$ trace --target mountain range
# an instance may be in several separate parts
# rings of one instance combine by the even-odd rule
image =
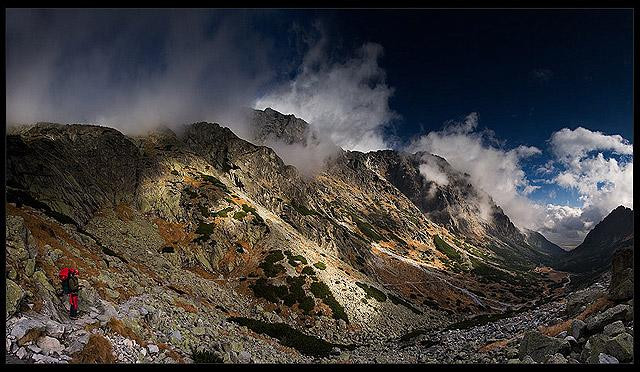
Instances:
[[[34,313],[52,322],[65,323],[64,303],[53,295],[59,267],[78,266],[85,290],[81,293],[82,327],[96,323],[127,333],[131,329],[141,339],[166,346],[175,361],[218,339],[241,339],[257,351],[250,357],[259,361],[309,361],[338,350],[402,337],[412,330],[440,328],[475,317],[522,311],[567,296],[566,285],[572,273],[596,275],[606,271],[616,248],[633,246],[633,213],[620,206],[592,230],[579,247],[568,253],[537,232],[518,229],[488,194],[472,185],[469,175],[455,170],[444,158],[422,152],[412,154],[391,150],[364,153],[336,148],[312,177],[284,161],[272,147],[315,145],[323,140],[304,120],[269,109],[252,112],[247,140],[238,137],[232,130],[216,123],[198,122],[172,130],[165,128],[131,137],[111,128],[89,125],[43,123],[11,128],[7,131],[7,273],[12,296],[7,304],[7,318],[20,313]],[[287,347],[281,350],[255,334],[268,334]],[[227,358],[244,359],[242,351],[234,350]],[[74,358],[90,358],[77,349]],[[125,328],[113,324],[125,321]]]

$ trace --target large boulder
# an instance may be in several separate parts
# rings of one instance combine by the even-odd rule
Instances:
[[[21,301],[24,297],[25,293],[21,287],[13,281],[7,278],[6,285],[6,294],[5,298],[6,302],[6,319],[13,315],[17,310]]]
[[[557,353],[566,354],[570,352],[571,348],[569,342],[564,340],[544,335],[538,331],[528,331],[520,344],[519,355],[520,359],[523,360],[525,356],[529,356],[535,361],[539,363],[545,362],[550,357]]]
[[[624,320],[630,315],[628,314],[633,312],[631,306],[624,304],[619,304],[600,313],[593,315],[586,319],[586,329],[591,333],[595,333],[601,331],[607,325],[619,320]]]
[[[605,346],[608,354],[614,357],[622,363],[629,362],[633,361],[633,336],[627,333],[622,333],[606,341]]]
[[[633,250],[630,248],[618,249],[612,258],[611,281],[608,291],[608,296],[611,300],[618,301],[623,301],[633,298],[633,288],[634,284],[633,267]]]
[[[603,290],[596,288],[588,289],[573,293],[567,297],[567,301],[565,307],[565,314],[569,317],[573,317],[579,314],[582,310],[584,308],[599,298],[605,296],[606,294]]]

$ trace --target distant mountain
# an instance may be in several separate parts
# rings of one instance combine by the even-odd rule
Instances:
[[[633,211],[623,206],[620,206],[615,209],[591,230],[587,235],[582,243],[570,252],[562,266],[566,270],[582,273],[592,272],[597,273],[604,271],[609,267],[614,252],[618,249],[628,247],[633,247],[634,232],[633,221]]]
[[[560,256],[567,255],[568,252],[557,245],[553,243],[548,240],[540,233],[532,230],[526,229],[524,233],[526,237],[526,242],[530,245],[534,247],[541,252],[551,255],[556,256]]]

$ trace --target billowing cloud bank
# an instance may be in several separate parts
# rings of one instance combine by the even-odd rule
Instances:
[[[293,114],[307,121],[317,130],[343,149],[359,151],[386,149],[390,146],[384,135],[384,130],[398,115],[389,108],[389,99],[394,91],[385,83],[385,71],[379,66],[378,61],[383,52],[382,46],[372,43],[366,43],[356,50],[352,57],[343,62],[333,62],[328,59],[328,41],[323,34],[309,49],[294,79],[270,91],[255,102],[254,106],[259,109],[270,108],[285,114]]]
[[[551,159],[538,169],[538,173],[542,178],[535,181],[556,185],[562,188],[577,190],[582,207],[537,203],[527,197],[530,193],[541,187],[528,179],[522,165],[528,158],[542,154],[541,150],[535,147],[523,146],[507,149],[500,148],[493,132],[487,130],[477,131],[478,115],[474,112],[461,121],[447,123],[442,130],[429,133],[414,140],[406,149],[411,152],[427,151],[445,158],[453,167],[470,175],[473,184],[490,194],[517,226],[539,231],[553,242],[569,249],[581,243],[588,231],[617,206],[622,205],[633,208],[632,179],[633,170],[632,145],[619,135],[607,135],[580,127],[574,130],[565,128],[552,134],[550,140]]]
[[[251,16],[240,12],[175,10],[171,12],[156,10],[25,10],[7,10],[7,123],[29,123],[41,121],[97,123],[117,128],[129,133],[143,131],[162,124],[170,126],[204,120],[238,123],[242,107],[248,107],[260,87],[272,77],[272,65],[269,55],[270,41],[252,29]]]

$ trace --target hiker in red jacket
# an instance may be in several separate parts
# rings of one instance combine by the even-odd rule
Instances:
[[[77,318],[78,314],[78,298],[79,284],[78,279],[79,271],[74,268],[62,268],[59,273],[59,278],[62,284],[62,290],[64,294],[69,294],[69,301],[70,305],[69,316],[73,319]]]

